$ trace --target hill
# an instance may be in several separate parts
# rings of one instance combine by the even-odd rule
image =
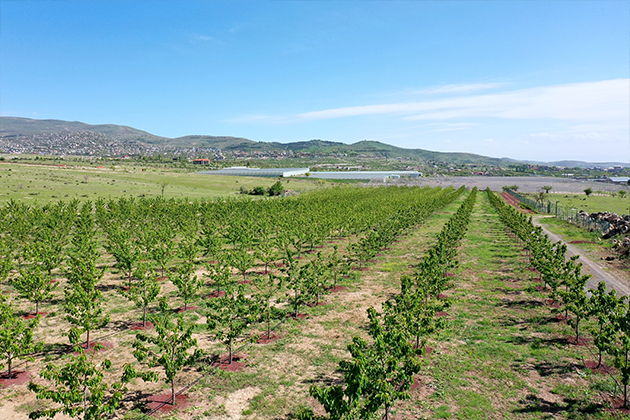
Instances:
[[[295,153],[332,154],[341,154],[353,156],[366,155],[389,158],[413,158],[431,162],[444,162],[448,164],[481,164],[505,167],[510,164],[523,164],[524,162],[506,158],[495,158],[469,153],[452,153],[432,151],[420,149],[405,149],[376,141],[364,140],[351,144],[317,139],[287,143],[269,142],[259,142],[244,138],[227,136],[191,135],[175,138],[161,137],[132,127],[110,124],[92,125],[76,121],[50,120],[42,120],[14,117],[0,117],[0,151],[7,153],[59,153],[59,150],[69,150],[75,154],[91,154],[152,153],[158,150],[204,148],[231,151],[254,152],[291,151]],[[593,163],[573,161],[560,161],[545,164],[552,166],[581,167],[608,166],[630,166],[626,163]]]

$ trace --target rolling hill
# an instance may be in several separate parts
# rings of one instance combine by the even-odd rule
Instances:
[[[248,152],[259,151],[285,151],[330,154],[366,155],[390,158],[413,158],[429,161],[445,162],[451,164],[482,164],[500,166],[524,162],[506,158],[493,158],[470,153],[451,153],[431,151],[420,149],[406,149],[375,141],[365,140],[350,144],[321,140],[298,141],[289,143],[267,142],[259,142],[244,138],[225,136],[191,135],[175,138],[165,138],[131,127],[111,124],[93,125],[75,121],[49,120],[42,120],[14,117],[0,117],[0,146],[27,142],[41,154],[46,144],[57,138],[67,138],[70,134],[75,142],[82,139],[81,133],[96,133],[86,142],[107,143],[116,143],[135,147],[139,150],[157,150],[203,148]],[[610,162],[597,164],[573,161],[547,163],[554,166],[630,166],[626,164]]]

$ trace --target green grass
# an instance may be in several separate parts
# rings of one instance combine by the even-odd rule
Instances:
[[[0,203],[13,199],[27,202],[44,204],[52,201],[76,199],[85,200],[89,199],[127,197],[153,197],[162,195],[162,184],[166,184],[164,190],[164,198],[184,198],[197,199],[227,197],[245,197],[237,193],[242,186],[249,190],[256,186],[267,188],[278,180],[274,178],[264,178],[205,175],[151,167],[137,168],[129,167],[121,168],[109,167],[105,168],[68,166],[42,166],[0,162]],[[281,180],[285,189],[304,192],[327,187],[334,184],[325,181],[287,178]]]
[[[620,215],[630,214],[630,198],[627,194],[623,199],[619,196],[613,197],[609,195],[593,195],[587,196],[584,194],[548,194],[545,198],[553,203],[558,202],[558,206],[561,206],[568,210],[573,208],[578,211],[583,210],[588,213],[598,212],[602,212],[606,211]],[[627,189],[630,191],[630,187]]]

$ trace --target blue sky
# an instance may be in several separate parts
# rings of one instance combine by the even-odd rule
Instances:
[[[318,139],[352,143],[366,138],[408,148],[479,153],[488,156],[545,161],[568,159],[630,162],[630,1],[195,1],[1,1],[0,6],[0,115],[127,125],[169,138],[192,134],[240,136],[254,140],[285,142]]]

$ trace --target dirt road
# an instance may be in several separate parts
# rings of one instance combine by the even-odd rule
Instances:
[[[537,216],[533,218],[533,223],[537,226],[541,226],[544,232],[548,235],[550,240],[554,242],[561,241],[567,245],[567,256],[580,255],[579,262],[583,263],[583,272],[592,276],[587,282],[587,288],[596,289],[599,282],[603,281],[609,290],[616,290],[618,296],[630,296],[630,279],[620,277],[603,269],[600,265],[586,256],[583,251],[571,244],[567,243],[558,235],[551,232],[539,223],[539,219],[544,216]]]

